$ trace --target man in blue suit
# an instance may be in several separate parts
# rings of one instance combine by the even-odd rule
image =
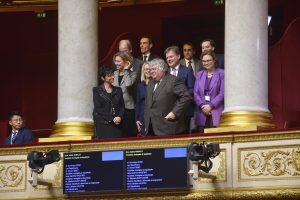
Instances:
[[[21,113],[14,111],[13,113],[12,111],[9,117],[9,123],[11,127],[12,131],[10,135],[6,138],[5,143],[6,144],[26,144],[31,143],[33,138],[31,130],[24,128],[24,124],[22,115],[21,114]]]
[[[180,64],[180,51],[178,46],[169,46],[165,51],[166,60],[169,66],[169,73],[172,75],[176,76],[184,83],[190,94],[192,98],[193,96],[193,92],[195,79],[193,71],[193,69],[184,65]],[[186,115],[185,118],[185,124],[186,128],[185,129],[185,133],[187,134],[191,132],[191,126],[190,128],[191,120],[192,116],[193,118],[195,107],[193,102],[191,102],[187,109]]]

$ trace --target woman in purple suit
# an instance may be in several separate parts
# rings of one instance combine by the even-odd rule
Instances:
[[[201,54],[200,58],[205,69],[197,73],[194,90],[194,99],[196,103],[197,107],[196,122],[198,126],[199,131],[203,132],[204,127],[205,128],[217,127],[220,121],[221,115],[224,108],[224,73],[223,69],[216,68],[217,62],[216,56],[214,52],[208,52],[206,51]]]

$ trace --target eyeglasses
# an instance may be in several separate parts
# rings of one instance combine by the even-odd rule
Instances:
[[[202,60],[202,63],[208,63],[212,62],[212,60]]]

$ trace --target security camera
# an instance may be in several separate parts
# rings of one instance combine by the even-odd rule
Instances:
[[[56,162],[60,160],[60,155],[58,150],[52,150],[46,153],[36,151],[32,151],[29,153],[28,154],[27,159],[29,162],[29,166],[31,169],[31,176],[29,180],[28,180],[34,187],[37,186],[37,174],[39,174],[43,172],[45,165],[50,164],[54,162]]]
[[[192,169],[188,172],[195,180],[198,179],[200,173],[201,177],[213,179],[217,177],[211,174],[208,172],[212,169],[213,165],[212,161],[210,159],[214,158],[219,155],[220,151],[220,149],[219,144],[202,142],[204,143],[197,143],[193,142],[188,145],[188,157],[191,162],[192,162]]]

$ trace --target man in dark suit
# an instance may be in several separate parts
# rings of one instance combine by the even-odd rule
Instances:
[[[152,38],[147,36],[143,36],[142,38],[141,36],[140,43],[140,47],[141,53],[142,55],[138,58],[144,62],[149,61],[150,61],[156,58],[158,58],[160,57],[151,53],[151,50],[153,46],[153,42]]]
[[[202,52],[207,51],[213,51],[214,53],[216,46],[215,41],[211,39],[207,38],[209,39],[205,39],[201,42],[201,46]],[[216,54],[217,60],[217,67],[224,69],[225,63],[224,58],[224,54]]]
[[[183,82],[176,77],[171,75],[167,73],[168,67],[164,60],[160,59],[155,59],[151,61],[150,60],[149,64],[151,68],[152,79],[147,86],[147,90],[145,104],[145,119],[146,135],[170,135],[182,133],[185,131],[184,121],[185,113],[187,107],[191,99],[191,97]]]
[[[178,47],[176,46],[169,46],[165,51],[166,60],[170,68],[169,69],[170,74],[176,76],[184,83],[190,94],[193,98],[193,94],[195,79],[193,72],[192,67],[187,67],[183,65],[180,64],[180,51]],[[186,113],[185,114],[185,126],[186,128],[184,132],[186,134],[191,132],[191,126],[190,128],[191,120],[191,119],[194,115],[195,106],[193,102],[191,101]],[[192,126],[196,128],[195,124]]]
[[[6,138],[5,143],[6,144],[26,144],[31,143],[33,138],[31,130],[27,129],[22,126],[24,126],[23,119],[22,115],[18,112],[15,112],[15,111],[11,113],[9,117],[9,123],[11,127],[12,131],[10,135]]]
[[[185,57],[180,60],[180,64],[181,64],[187,67],[191,67],[193,70],[194,75],[196,78],[196,73],[201,70],[204,69],[199,59],[195,58],[194,57],[196,53],[196,51],[193,44],[189,42],[187,42],[183,44],[183,56]]]

